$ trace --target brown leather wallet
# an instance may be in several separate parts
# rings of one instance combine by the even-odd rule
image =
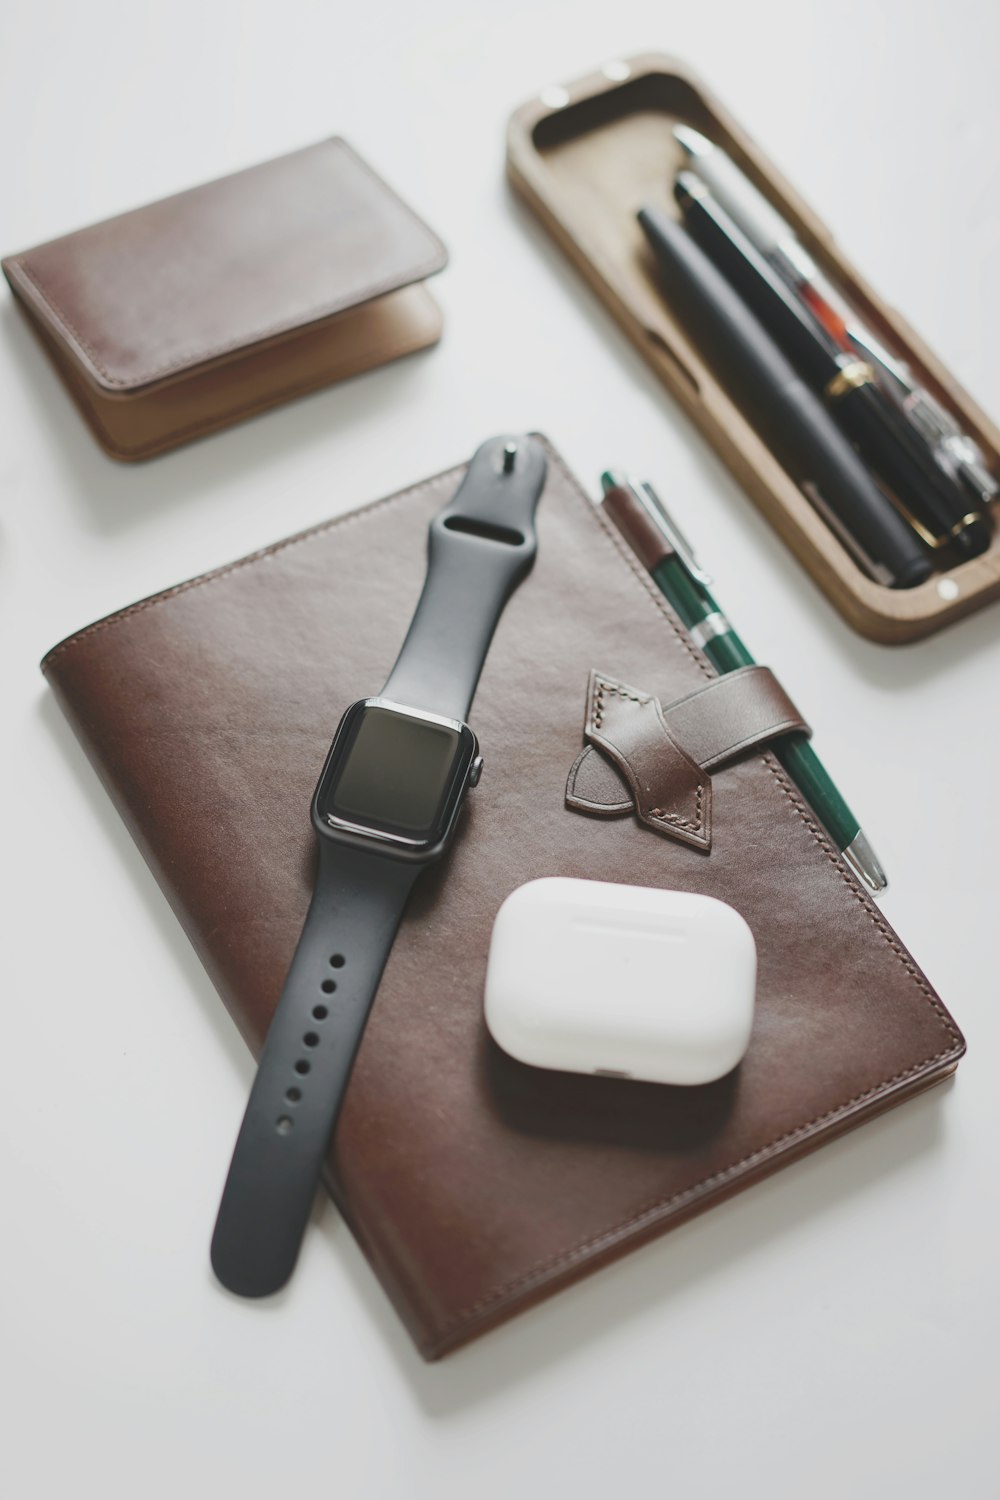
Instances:
[[[336,137],[94,225],[3,260],[2,270],[99,441],[109,455],[126,461],[146,458],[296,396],[435,343],[441,332],[440,312],[421,282],[444,266],[448,255],[440,241],[344,140]]]
[[[446,860],[418,880],[383,976],[329,1157],[329,1187],[423,1355],[435,1358],[556,1289],[952,1072],[965,1047],[957,1027],[895,933],[850,873],[773,757],[758,750],[712,770],[712,853],[661,837],[633,817],[586,817],[566,806],[566,772],[578,754],[593,664],[674,704],[716,677],[615,531],[550,450],[535,569],[504,610],[470,713],[486,762]],[[428,524],[461,479],[457,469],[98,621],[49,652],[43,670],[250,1047],[260,1049],[309,905],[315,855],[309,801],[341,709],[386,680],[423,584]],[[483,990],[492,922],[503,899],[526,880],[553,874],[704,892],[731,903],[751,925],[759,955],[756,1019],[748,1054],[733,1075],[705,1087],[685,1088],[546,1072],[517,1063],[493,1045],[483,1022]],[[221,1185],[232,1141],[215,1141]]]

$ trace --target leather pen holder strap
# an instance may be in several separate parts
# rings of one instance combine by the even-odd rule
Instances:
[[[769,668],[754,665],[713,679],[702,688],[666,706],[653,695],[591,670],[584,733],[588,743],[570,771],[566,792],[566,804],[575,810],[608,818],[635,812],[641,821],[657,832],[708,852],[711,846],[711,770],[788,733],[810,734],[810,729]]]

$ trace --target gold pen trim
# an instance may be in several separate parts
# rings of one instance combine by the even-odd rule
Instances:
[[[962,517],[958,522],[942,535],[935,534],[922,524],[892,490],[883,489],[882,491],[904,519],[928,547],[935,551],[943,549],[969,525],[986,520],[981,512],[971,512]]]
[[[986,520],[983,513],[978,511],[968,513],[950,529],[948,536],[952,538],[956,536],[969,525]]]
[[[841,366],[824,387],[824,394],[827,399],[832,401],[840,399],[850,391],[875,382],[875,373],[871,365],[862,360],[853,360]]]

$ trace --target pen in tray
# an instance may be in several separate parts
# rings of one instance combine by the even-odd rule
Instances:
[[[674,135],[688,162],[738,228],[844,349],[851,350],[873,366],[880,384],[928,444],[942,469],[961,484],[974,502],[981,505],[995,498],[1000,487],[988,467],[984,453],[935,396],[920,384],[908,364],[898,354],[891,352],[841,291],[824,274],[790,226],[727,153],[694,128],[684,125],[674,127]]]
[[[711,579],[703,571],[685,537],[650,484],[607,470],[602,476],[605,508],[625,539],[688,630],[692,640],[721,675],[754,664],[754,659],[711,593]],[[849,865],[872,892],[879,893],[887,887],[886,874],[858,822],[804,734],[791,734],[775,742],[772,750],[812,808]]]
[[[871,364],[839,346],[835,337],[798,298],[769,261],[759,253],[695,172],[682,171],[675,180],[674,193],[689,231],[758,318],[841,426],[921,539],[931,550],[950,546],[961,559],[979,555],[989,547],[991,533],[981,502],[971,500],[965,488],[943,469],[925,438],[877,383]]]
[[[867,572],[882,582],[898,588],[913,587],[931,577],[931,563],[916,534],[885,497],[866,466],[816,394],[811,391],[735,289],[683,226],[659,208],[642,209],[638,219],[656,256],[661,279],[671,299],[694,329],[699,339],[722,364],[737,397],[761,435]]]

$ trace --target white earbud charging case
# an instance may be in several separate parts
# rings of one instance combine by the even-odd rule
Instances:
[[[730,905],[704,895],[557,877],[534,880],[513,891],[498,911],[492,935],[485,992],[485,1020],[497,1044],[514,1057],[536,1067],[681,1085],[707,1084],[729,1073],[745,1055],[752,1027],[756,977],[756,947],[748,924]]]

